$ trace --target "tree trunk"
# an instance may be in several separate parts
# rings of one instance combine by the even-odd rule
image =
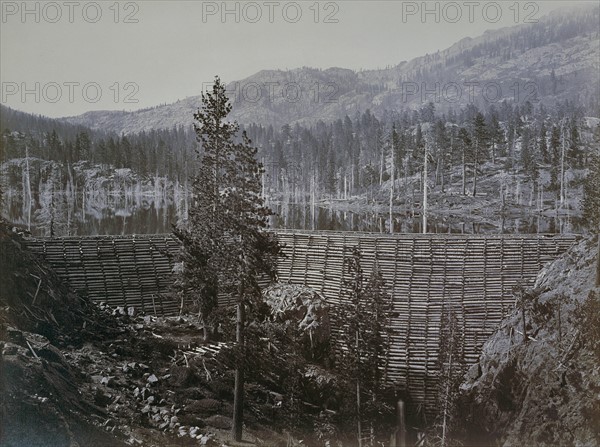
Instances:
[[[344,200],[347,200],[348,198],[348,188],[347,177],[347,173],[345,173],[344,178]]]
[[[407,447],[406,436],[405,409],[404,400],[399,400],[396,405],[396,428],[393,435],[391,440],[390,447]]]
[[[465,156],[465,152],[463,148],[462,157],[462,192],[463,196],[466,195],[466,171]]]
[[[238,364],[235,373],[234,402],[233,424],[232,431],[232,435],[235,441],[241,441],[242,437],[243,415],[244,381],[244,370],[243,359]],[[245,307],[240,297],[237,307],[236,336],[237,347],[243,350],[244,340]]]
[[[425,150],[424,166],[423,179],[423,226],[422,233],[425,234],[427,233],[427,210],[428,202],[427,204],[428,194],[427,180],[428,176],[428,157],[427,150]]]
[[[446,447],[448,444],[447,438],[448,426],[449,410],[448,408],[450,400],[450,389],[452,374],[452,370],[453,366],[452,361],[452,352],[450,352],[449,358],[448,375],[446,378],[447,381],[444,399],[444,403],[443,418],[442,429],[441,446]]]
[[[563,209],[565,202],[565,184],[564,186],[565,180],[565,134],[564,125],[563,123],[562,132],[562,137],[561,160],[561,168],[560,191],[560,208]]]
[[[310,200],[311,204],[311,227],[313,231],[315,229],[316,211],[315,205],[316,199],[316,194],[315,190],[316,188],[316,184],[315,173],[313,172],[311,180],[310,192],[311,196]]]
[[[390,234],[394,233],[393,209],[394,184],[395,182],[394,151],[394,145],[392,139],[392,163],[390,185],[389,209],[389,230]]]
[[[477,189],[477,180],[478,160],[478,149],[476,146],[473,174],[473,197],[477,196],[476,195]]]
[[[382,144],[381,157],[380,165],[379,182],[379,186],[381,187],[383,182],[384,162],[385,162],[384,157],[384,148]]]
[[[362,436],[361,417],[361,413],[360,409],[361,405],[360,392],[360,380],[358,376],[356,379],[356,394],[357,416],[357,433],[358,447],[362,447]],[[357,365],[360,365],[359,348],[359,333],[357,329],[356,334],[356,338],[357,360]],[[357,377],[360,371],[357,368]]]
[[[266,169],[263,168],[263,171],[261,175],[261,196],[264,201],[266,198]],[[265,165],[265,160],[263,156],[261,162],[264,167]],[[276,180],[279,176],[275,176]]]
[[[32,202],[32,195],[30,175],[29,157],[28,152],[28,147],[26,144],[25,148],[26,156],[26,181],[28,201],[28,231],[31,231],[31,222]]]
[[[445,169],[442,169],[441,176],[441,192],[444,193],[445,193],[445,175],[444,173]]]

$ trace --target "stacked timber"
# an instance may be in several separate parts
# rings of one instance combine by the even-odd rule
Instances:
[[[320,293],[333,307],[344,299],[344,282],[350,279],[344,266],[356,246],[363,253],[362,267],[367,277],[376,263],[381,271],[392,300],[392,312],[390,316],[391,345],[386,376],[389,381],[409,392],[413,401],[431,410],[435,407],[441,320],[444,312],[452,312],[463,331],[465,363],[471,364],[477,361],[482,345],[514,306],[513,288],[519,284],[531,285],[544,264],[553,260],[568,249],[576,240],[575,236],[521,235],[438,235],[335,232],[277,231],[278,238],[283,247],[284,257],[280,259],[277,269],[279,280],[309,287]],[[27,245],[46,259],[60,275],[67,279],[77,292],[99,302],[103,301],[112,306],[133,306],[147,313],[169,315],[177,313],[181,304],[169,297],[168,292],[173,280],[173,256],[179,248],[178,242],[170,235],[148,235],[144,236],[115,236],[73,237],[27,240]],[[234,303],[235,297],[220,297],[221,304]]]
[[[72,288],[81,295],[86,296],[96,302],[104,302],[110,306],[134,307],[144,312],[159,315],[173,315],[179,310],[179,303],[169,297],[169,291],[173,281],[173,255],[178,248],[177,242],[168,235],[146,235],[144,236],[123,236],[73,237],[28,239],[26,243],[31,250],[41,255],[55,270],[61,276],[67,279]]]
[[[333,306],[343,299],[343,285],[348,276],[344,266],[354,247],[361,249],[363,271],[368,275],[376,261],[394,301],[390,324],[392,332],[387,375],[388,380],[409,392],[413,401],[424,404],[430,410],[435,407],[441,320],[444,310],[453,312],[462,330],[466,365],[476,363],[482,345],[514,305],[513,288],[520,283],[532,285],[542,266],[567,250],[575,240],[574,236],[518,235],[479,236],[473,235],[388,235],[364,233],[311,232],[283,231],[278,233],[279,240],[284,244],[285,259],[281,261],[278,269],[281,280],[304,285],[319,291]]]

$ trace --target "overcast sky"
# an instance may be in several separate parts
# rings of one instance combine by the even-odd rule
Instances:
[[[74,1],[30,2],[12,1],[1,1],[0,46],[0,78],[2,85],[1,103],[20,110],[54,117],[75,115],[91,110],[133,110],[169,102],[199,94],[203,83],[210,82],[217,73],[226,82],[242,79],[263,69],[288,69],[306,66],[319,68],[342,67],[355,70],[381,68],[445,48],[465,37],[476,37],[486,30],[519,24],[537,19],[551,10],[576,2],[546,1],[517,3],[512,1],[488,2],[428,2],[425,7],[432,12],[423,17],[423,2],[381,1],[259,1],[255,2],[147,1],[127,2],[101,1]],[[223,16],[223,4],[230,12]]]

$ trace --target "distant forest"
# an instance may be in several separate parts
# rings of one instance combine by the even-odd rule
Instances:
[[[344,198],[364,194],[394,177],[396,182],[422,172],[426,150],[428,155],[430,182],[443,190],[451,173],[459,172],[464,184],[469,184],[469,192],[473,193],[481,167],[490,161],[500,172],[521,173],[535,185],[540,181],[540,171],[550,172],[550,179],[545,186],[545,191],[560,191],[560,170],[585,168],[590,152],[591,145],[598,141],[600,128],[588,129],[583,110],[568,102],[557,104],[552,110],[526,102],[523,106],[504,102],[497,106],[492,105],[486,110],[480,110],[474,105],[439,115],[433,103],[426,104],[421,109],[387,113],[378,118],[369,111],[329,123],[320,122],[311,127],[283,125],[280,129],[254,124],[242,127],[259,150],[258,155],[265,168],[265,192],[276,199],[288,194],[293,197]],[[63,166],[65,186],[68,180],[70,167],[83,161],[112,168],[129,168],[142,178],[165,178],[182,185],[195,173],[198,147],[190,113],[190,125],[129,135],[111,135],[16,111],[3,107],[1,117],[0,161],[29,158],[56,162]],[[581,138],[586,133],[595,133],[595,138]],[[18,178],[8,179],[11,184],[21,182]]]

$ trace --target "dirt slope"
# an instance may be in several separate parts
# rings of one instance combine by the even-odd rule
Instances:
[[[124,444],[119,439],[94,425],[93,420],[103,417],[103,410],[82,398],[79,388],[85,380],[84,376],[70,366],[61,350],[73,349],[85,342],[95,340],[117,330],[107,318],[103,318],[90,304],[73,293],[50,269],[22,247],[21,237],[0,221],[0,348],[2,352],[0,367],[0,394],[1,404],[0,444],[4,446],[118,446]]]
[[[232,405],[233,371],[215,358],[222,345],[202,345],[202,327],[197,316],[171,317],[160,318],[135,314],[135,310],[95,305],[73,293],[46,265],[25,249],[20,236],[0,221],[0,348],[2,355],[0,366],[0,445],[8,447],[117,447],[121,446],[168,447],[237,445],[230,441]],[[259,385],[247,383],[246,392],[244,445],[286,445],[286,437],[269,427],[280,412],[280,396]]]

